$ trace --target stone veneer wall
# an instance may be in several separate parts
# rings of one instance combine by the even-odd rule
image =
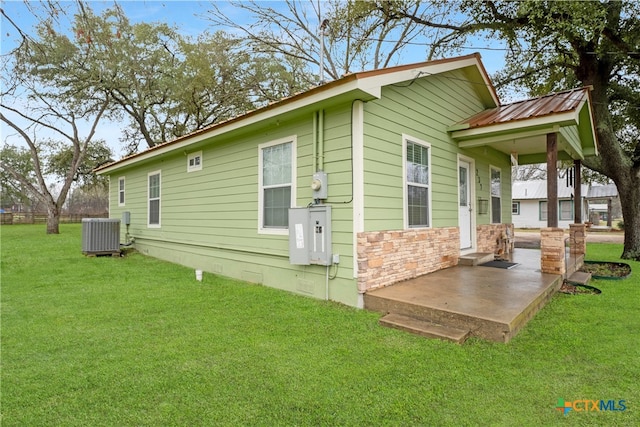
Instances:
[[[541,228],[541,271],[544,273],[548,273],[562,275],[566,274],[565,249],[565,239],[564,230],[561,228]]]
[[[510,230],[510,235],[513,239],[514,233],[514,228],[513,224],[486,224],[477,226],[477,252],[497,253],[501,247],[501,241],[503,233],[508,229]]]
[[[457,227],[391,231],[363,232],[357,234],[358,274],[358,292],[365,292],[369,290],[386,286],[397,282],[442,269],[457,265],[460,251],[460,242],[459,231]]]
[[[570,230],[570,253],[576,255],[582,255],[586,254],[586,224],[569,224]]]

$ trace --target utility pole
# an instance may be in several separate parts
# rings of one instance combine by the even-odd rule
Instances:
[[[329,23],[328,19],[324,19],[320,26],[320,48],[319,75],[320,85],[324,84],[324,40],[325,30]]]

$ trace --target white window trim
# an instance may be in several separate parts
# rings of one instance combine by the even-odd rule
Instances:
[[[291,169],[292,173],[291,182],[291,197],[290,206],[295,208],[295,202],[297,198],[296,193],[297,169],[297,136],[294,135],[264,143],[258,145],[258,159],[259,157],[258,167],[258,233],[270,235],[287,235],[288,237],[289,232],[288,228],[263,228],[264,197],[263,186],[263,149],[266,148],[286,143],[292,143],[291,157]]]
[[[118,206],[121,207],[125,206],[126,202],[126,181],[124,176],[118,178],[118,189],[117,193],[118,201]],[[121,194],[123,195],[122,199],[125,201],[121,201]],[[123,183],[122,187],[122,189],[120,183],[122,182]]]
[[[520,211],[521,208],[520,201],[512,201],[512,215],[519,215],[521,214]],[[516,205],[517,207],[515,213],[513,210],[513,205]]]
[[[197,152],[189,153],[187,157],[187,173],[198,171],[202,170],[203,164],[202,150]],[[199,158],[200,160],[198,165],[191,166],[190,164],[192,159],[196,159],[194,158]]]
[[[431,228],[433,227],[432,202],[433,185],[432,180],[432,166],[431,162],[432,152],[431,144],[422,140],[406,134],[402,134],[402,163],[403,185],[403,215],[404,229],[420,229]],[[408,192],[407,169],[407,162],[406,158],[407,154],[407,143],[409,142],[423,146],[428,148],[428,177],[429,183],[427,187],[428,189],[428,202],[429,206],[428,210],[429,224],[427,227],[409,227],[408,210]]]
[[[502,215],[503,199],[502,194],[503,182],[502,177],[503,173],[501,168],[491,165],[490,164],[489,177],[489,214],[490,224],[499,224],[503,223],[503,213]],[[500,202],[500,222],[496,223],[493,222],[493,205],[492,200],[493,196],[492,189],[492,173],[494,170],[500,172],[500,192],[499,196]]]
[[[161,203],[162,193],[162,179],[161,170],[157,170],[149,173],[148,172],[146,184],[147,188],[147,228],[161,228],[161,207],[162,201]],[[150,200],[151,202],[150,194],[149,181],[149,177],[154,175],[159,175],[159,192],[160,196],[158,198],[159,202],[158,211],[158,224],[150,224],[149,219],[150,221]]]

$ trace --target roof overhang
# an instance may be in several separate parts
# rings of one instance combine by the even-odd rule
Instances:
[[[95,170],[97,174],[107,174],[132,165],[152,160],[164,155],[215,139],[224,135],[229,136],[242,132],[248,132],[271,121],[275,123],[279,120],[295,118],[332,105],[355,100],[368,101],[382,97],[382,87],[455,70],[461,69],[470,80],[485,84],[475,85],[479,96],[488,109],[499,106],[499,100],[478,54],[473,54],[455,58],[444,59],[346,75],[345,77],[249,112],[245,114],[211,126],[114,162],[100,167]]]
[[[527,164],[542,163],[546,162],[547,146],[547,135],[554,132],[557,136],[559,160],[575,160],[597,155],[597,142],[591,107],[587,91],[581,102],[572,110],[536,116],[499,121],[491,124],[472,127],[469,121],[456,124],[448,129],[452,138],[457,141],[459,148],[490,147],[504,153],[512,155],[517,158],[518,164]]]

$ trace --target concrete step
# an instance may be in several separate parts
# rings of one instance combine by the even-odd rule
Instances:
[[[591,278],[591,273],[577,271],[567,278],[567,282],[574,284],[583,285],[587,285],[589,282]]]
[[[423,336],[431,338],[435,338],[455,342],[461,345],[469,336],[471,331],[437,324],[424,320],[414,318],[400,314],[390,313],[380,319],[380,324],[389,327],[406,331]]]
[[[459,260],[459,264],[462,265],[474,266],[485,263],[491,261],[495,260],[495,255],[492,253],[483,253],[475,252],[477,253],[472,253],[461,256]]]

